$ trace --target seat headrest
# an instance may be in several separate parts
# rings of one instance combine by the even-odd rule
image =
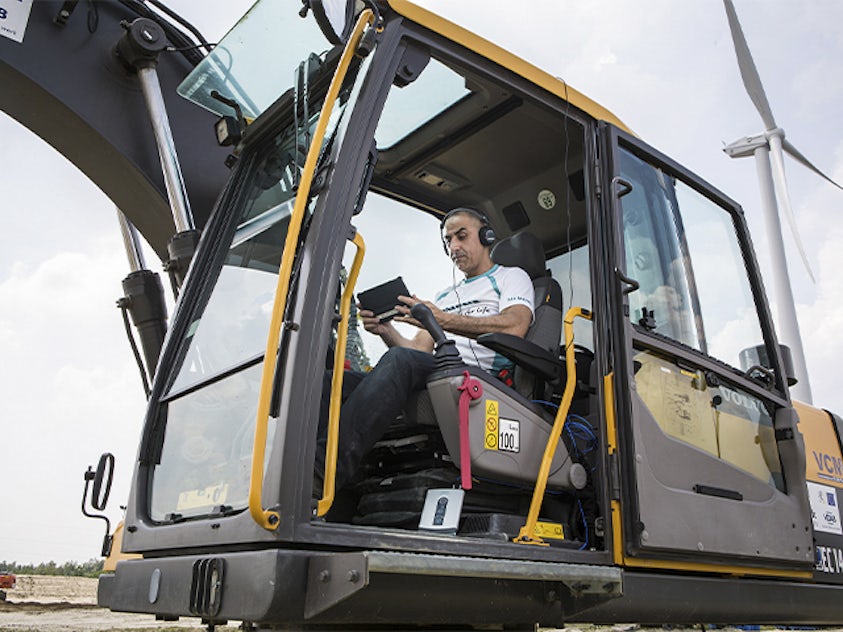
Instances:
[[[491,251],[491,257],[494,262],[500,265],[510,267],[519,267],[526,271],[532,280],[545,275],[546,270],[546,261],[543,247],[540,240],[531,232],[522,232],[501,240],[494,245]]]

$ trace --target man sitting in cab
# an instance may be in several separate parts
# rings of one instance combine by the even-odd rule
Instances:
[[[424,389],[428,377],[435,367],[433,338],[410,314],[410,309],[419,302],[427,305],[438,323],[455,343],[463,361],[496,375],[512,365],[507,359],[473,340],[483,333],[503,333],[524,337],[533,319],[534,289],[529,275],[523,269],[496,265],[491,258],[491,247],[496,237],[485,215],[470,208],[457,208],[447,214],[441,224],[443,244],[454,265],[464,274],[464,279],[438,293],[434,301],[425,301],[415,297],[400,296],[396,320],[421,328],[412,338],[405,337],[389,322],[380,322],[371,311],[361,310],[359,314],[367,331],[379,336],[389,348],[371,372],[365,374],[345,373],[344,392],[352,391],[341,407],[336,486],[340,490],[355,473],[363,457],[384,434],[399,414],[413,392]],[[323,403],[316,460],[317,484],[321,481],[324,465],[327,428],[327,404]]]

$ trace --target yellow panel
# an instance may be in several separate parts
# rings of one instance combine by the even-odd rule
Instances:
[[[124,530],[124,522],[121,520],[118,524],[112,536],[112,546],[110,554],[104,561],[103,570],[104,573],[114,572],[116,568],[117,563],[121,561],[133,559],[139,559],[143,556],[136,554],[122,553],[122,542]]]
[[[638,393],[662,429],[667,435],[717,456],[719,455],[714,412],[709,395],[701,378],[694,373],[680,370],[676,365],[649,353],[639,353],[634,359],[642,365],[635,376]]]
[[[772,427],[759,424],[741,417],[722,412],[718,416],[719,444],[721,458],[747,471],[763,481],[770,482],[772,472],[780,472],[781,468],[776,449],[775,434]]]
[[[797,402],[793,402],[799,416],[799,429],[804,438],[806,457],[806,480],[822,483],[839,487],[843,487],[843,460],[837,435],[833,425],[833,420],[825,411]]]

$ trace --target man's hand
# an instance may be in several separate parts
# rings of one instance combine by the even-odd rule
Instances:
[[[380,336],[380,337],[389,336],[391,332],[389,331],[394,329],[389,322],[381,322],[371,310],[360,309],[358,313],[359,318],[362,320],[364,328],[367,332]]]
[[[433,340],[425,330],[420,331],[414,338],[406,338],[392,325],[391,321],[381,322],[377,319],[372,311],[360,309],[358,315],[366,331],[379,336],[388,347],[397,346],[411,348],[431,353],[433,349]],[[415,322],[414,320],[404,321],[404,317],[396,317],[396,320],[407,322]],[[409,314],[409,308],[395,306],[399,309],[405,309]]]
[[[396,321],[407,323],[424,330],[423,325],[411,315],[411,308],[417,304],[424,304],[429,308],[437,322],[443,326],[443,318],[446,314],[433,303],[429,301],[419,299],[416,295],[411,296],[413,297],[399,296],[398,299],[402,304],[395,306],[401,316],[395,316]]]

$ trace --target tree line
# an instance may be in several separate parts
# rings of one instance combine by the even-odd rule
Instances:
[[[0,571],[10,572],[15,574],[30,575],[70,576],[87,577],[97,577],[102,573],[103,559],[92,558],[85,562],[79,562],[71,561],[60,564],[52,561],[35,564],[19,564],[15,562],[0,561]]]

